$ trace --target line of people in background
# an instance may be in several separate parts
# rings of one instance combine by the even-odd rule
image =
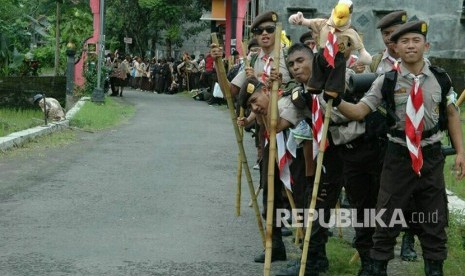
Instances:
[[[124,88],[128,86],[139,91],[144,91],[156,93],[174,94],[181,91],[189,91],[202,88],[212,91],[216,80],[216,73],[214,67],[214,61],[208,52],[206,56],[200,53],[198,60],[194,55],[189,55],[186,51],[179,60],[175,60],[174,58],[144,59],[138,56],[133,57],[120,55],[117,50],[113,53],[106,54],[105,65],[109,73],[109,79],[111,92],[110,96],[118,96],[122,97]]]

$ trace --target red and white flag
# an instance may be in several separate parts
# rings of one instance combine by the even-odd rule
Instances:
[[[319,145],[320,145],[322,139],[323,121],[323,113],[320,105],[319,100],[317,95],[312,95],[312,122],[313,144],[313,156],[314,160],[317,157],[319,149]],[[328,145],[328,143],[326,143],[325,148],[326,149]]]
[[[336,35],[333,29],[332,31],[328,33],[328,39],[325,46],[323,53],[323,55],[328,63],[328,66],[334,68],[335,66],[335,57],[338,52],[337,36]]]
[[[418,76],[414,76],[412,88],[409,96],[407,101],[406,112],[406,122],[405,126],[406,142],[410,155],[414,172],[420,176],[420,171],[423,165],[423,159],[421,147],[421,141],[424,124],[424,107],[423,103],[422,90],[420,86],[420,80]]]

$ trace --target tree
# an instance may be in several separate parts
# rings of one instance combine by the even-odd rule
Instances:
[[[74,41],[77,45],[79,51],[82,46],[82,42],[92,34],[92,14],[91,16],[88,0],[61,0],[62,13],[61,14],[63,21],[60,28],[61,32],[58,40],[54,39],[56,32],[56,26],[52,23],[55,23],[57,18],[56,11],[57,0],[37,0],[33,1],[17,0],[0,0],[0,66],[3,76],[7,74],[15,52],[18,56],[31,51],[40,59],[42,65],[53,66],[54,54],[55,49],[59,50],[61,56],[64,57],[64,47],[68,41]],[[32,44],[32,37],[37,30],[31,26],[40,18],[44,18],[50,23],[48,27],[44,28],[42,35],[44,44],[36,47]],[[54,45],[56,41],[58,41],[59,48]],[[64,66],[63,62],[59,65]],[[20,62],[20,59],[14,59]]]
[[[180,0],[141,0],[137,1],[117,0],[110,2],[107,11],[106,31],[107,37],[111,42],[111,47],[117,48],[121,48],[124,36],[132,37],[133,41],[132,50],[139,55],[143,55],[149,49],[154,50],[157,42],[166,46],[167,53],[170,54],[172,45],[182,46],[183,39],[194,35],[208,27],[208,24],[199,20],[203,10],[208,9],[212,2],[205,0],[184,1]],[[150,45],[147,43],[151,41]]]

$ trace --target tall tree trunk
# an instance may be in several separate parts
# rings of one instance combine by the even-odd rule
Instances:
[[[172,44],[170,39],[166,39],[166,44],[167,58],[171,58],[172,57],[171,52],[172,54]]]
[[[56,28],[55,55],[54,68],[54,72],[55,76],[58,76],[60,56],[60,29],[61,13],[61,9],[60,11],[61,5],[61,0],[57,0],[56,3]]]

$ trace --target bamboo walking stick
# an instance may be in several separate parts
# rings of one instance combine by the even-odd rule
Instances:
[[[255,190],[255,197],[258,197],[260,193],[261,189],[260,184]],[[249,207],[252,207],[252,201],[249,202]]]
[[[236,203],[236,215],[240,217],[241,196],[241,190],[242,170],[242,164],[241,160],[240,153],[238,153],[238,163],[237,178],[237,182]],[[249,66],[248,60],[247,60],[244,49],[246,50],[247,49],[246,42],[242,42],[242,50],[243,54],[242,55],[245,66]],[[239,129],[242,140],[243,139],[244,129],[244,127],[240,127]],[[244,111],[243,107],[240,107],[240,113],[239,117],[244,117]],[[253,204],[251,203],[248,205],[250,206]]]
[[[286,194],[288,198],[289,202],[291,206],[291,209],[294,210],[296,209],[295,202],[292,195],[292,192],[285,188]],[[300,233],[301,228],[299,227],[296,228],[295,237],[295,244],[298,244],[299,242],[299,236],[301,232]]]
[[[236,201],[236,216],[240,216],[241,196],[241,189],[242,169],[242,162],[240,152],[238,154],[238,163],[237,178],[237,182]],[[243,139],[244,129],[243,127],[240,127],[239,130],[241,138],[242,139]],[[241,106],[240,109],[240,117],[244,117],[244,110]]]
[[[268,171],[267,186],[268,187],[267,200],[266,227],[266,241],[265,252],[264,275],[266,276],[270,275],[272,252],[272,233],[274,206],[274,183],[276,159],[275,158],[277,150],[276,149],[276,130],[278,118],[278,110],[277,106],[278,98],[279,80],[273,80],[270,101],[271,108],[270,112],[269,139]],[[280,53],[281,49],[280,36],[282,28],[282,24],[277,21],[275,34],[274,55],[273,65],[276,69],[279,75]]]
[[[350,258],[349,264],[352,264],[360,259],[360,257],[358,251],[355,251],[355,252],[351,259]]]
[[[242,162],[242,165],[245,170],[247,180],[251,196],[259,230],[262,241],[264,247],[265,245],[265,235],[262,221],[260,213],[255,195],[252,179],[248,165],[246,156],[242,140],[237,123],[237,117],[234,109],[234,105],[231,96],[229,84],[227,79],[224,65],[220,57],[215,58],[215,65],[217,69],[218,73],[218,81],[226,99],[235,134],[238,147]],[[219,47],[217,37],[215,32],[211,34],[213,45]]]
[[[331,98],[327,103],[322,133],[321,145],[320,143],[319,148],[319,152],[317,158],[317,164],[315,177],[310,206],[307,219],[306,226],[307,227],[305,236],[300,269],[299,276],[304,276],[305,272],[306,265],[308,252],[309,244],[312,228],[312,222],[313,222],[316,203],[321,174],[324,154],[326,144],[329,122],[331,114],[333,100]]]
[[[465,99],[465,89],[464,89],[461,94],[456,103],[456,106],[459,107],[460,107],[460,106],[463,102]]]

